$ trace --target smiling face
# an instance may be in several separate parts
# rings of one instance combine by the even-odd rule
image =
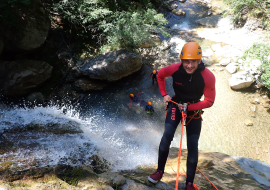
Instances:
[[[182,61],[183,67],[187,74],[192,74],[196,71],[198,67],[201,62],[201,59],[183,59]]]

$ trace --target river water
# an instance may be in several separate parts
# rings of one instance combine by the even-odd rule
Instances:
[[[149,77],[153,69],[152,65],[143,65],[141,70],[111,85],[101,92],[91,93],[85,96],[83,100],[72,106],[68,105],[57,106],[56,102],[46,107],[39,106],[28,108],[0,105],[0,132],[4,133],[4,138],[8,139],[14,143],[12,150],[0,155],[0,162],[13,161],[22,165],[36,162],[38,166],[55,165],[61,163],[73,165],[86,165],[91,163],[91,155],[98,155],[106,159],[114,170],[125,169],[132,169],[139,165],[156,164],[159,143],[163,133],[165,116],[164,104],[157,85],[153,85]],[[270,164],[269,145],[269,115],[263,105],[257,105],[257,113],[255,118],[249,116],[250,99],[260,95],[250,92],[236,92],[231,90],[228,84],[229,74],[225,71],[220,71],[217,66],[213,65],[208,67],[215,74],[217,93],[215,104],[203,113],[203,126],[198,149],[225,153],[234,156],[242,156],[262,160]],[[171,28],[187,31],[194,30],[197,26],[193,21],[208,13],[202,6],[193,2],[186,2],[183,10],[187,13],[186,17],[177,17],[166,13]],[[142,92],[141,98],[146,101],[151,101],[155,111],[154,115],[146,114],[143,108],[137,105],[129,106],[129,93],[136,94]],[[48,132],[48,128],[55,126],[71,126],[82,133],[69,133],[63,134]],[[180,126],[172,143],[173,147],[179,147],[180,141]],[[173,95],[172,80],[167,77],[166,84],[168,94]],[[37,124],[45,130],[26,130],[27,126]],[[196,39],[209,49],[211,44],[216,42],[203,41],[203,39]],[[255,125],[247,127],[244,123],[246,119],[251,119]],[[186,148],[186,139],[184,134],[183,141],[183,148]],[[171,38],[179,41],[179,36],[177,35]],[[194,14],[199,11],[200,15]],[[182,44],[185,41],[180,39]]]

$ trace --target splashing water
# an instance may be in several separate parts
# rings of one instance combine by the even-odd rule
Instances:
[[[0,108],[1,118],[0,131],[5,134],[6,138],[13,143],[14,150],[1,155],[2,161],[13,161],[20,165],[27,165],[37,161],[39,167],[50,165],[51,166],[59,164],[80,165],[87,165],[91,164],[91,155],[97,155],[104,158],[112,165],[112,169],[129,169],[134,168],[139,165],[156,163],[157,155],[156,147],[162,135],[154,129],[147,126],[151,126],[151,121],[144,121],[137,123],[117,119],[110,117],[104,115],[104,110],[96,111],[91,110],[92,114],[87,113],[87,116],[81,117],[78,111],[74,109],[66,109],[66,107],[49,106],[47,107],[23,108]],[[39,129],[32,130],[33,126]],[[142,129],[146,126],[147,130]],[[64,132],[58,133],[64,130]]]

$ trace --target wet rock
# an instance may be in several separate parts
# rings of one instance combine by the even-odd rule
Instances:
[[[134,180],[127,179],[126,184],[122,186],[122,190],[134,190],[132,189],[136,190],[134,189],[139,190],[156,190],[156,188],[146,186],[146,185],[136,183]]]
[[[214,15],[212,16],[196,20],[195,22],[198,24],[209,27],[217,27],[218,25],[219,20],[221,20],[222,16],[218,15]]]
[[[183,3],[187,1],[185,0],[179,0],[179,2]]]
[[[118,174],[112,173],[101,173],[103,174],[99,174],[99,176],[98,180],[100,183],[108,185],[112,187],[118,187],[124,185],[126,182],[126,178]]]
[[[37,103],[38,104],[42,103],[45,99],[44,95],[40,92],[37,92],[33,93],[27,96],[26,99],[28,101],[33,104]]]
[[[24,95],[30,92],[34,89],[38,87],[47,80],[51,77],[53,67],[51,66],[47,63],[42,61],[26,60],[22,60],[18,61],[5,61],[0,63],[0,86],[2,90],[2,94],[9,96]]]
[[[172,13],[179,16],[185,16],[186,14],[183,10],[179,9],[174,9],[173,8]]]
[[[255,81],[253,76],[251,75],[249,71],[242,71],[240,72],[239,72],[235,74],[234,73],[230,79],[229,78],[229,83],[230,87],[234,90],[238,90],[245,89],[251,86],[254,81]]]
[[[141,69],[142,65],[142,60],[140,56],[134,54],[129,52],[126,50],[121,49],[116,51],[105,53],[98,57],[89,61],[85,62],[84,66],[81,67],[79,71],[79,75],[86,76],[92,79],[96,79],[103,80],[110,82],[116,81],[133,73]]]
[[[74,86],[75,84],[75,90],[80,92],[84,92],[99,91],[103,89],[108,85],[110,84],[102,81],[87,79],[80,79],[76,81],[75,80]]]

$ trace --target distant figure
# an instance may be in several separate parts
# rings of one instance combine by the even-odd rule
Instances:
[[[151,72],[149,79],[152,75],[152,85],[154,85],[155,80],[157,84],[157,77],[155,76],[159,73],[155,70],[153,70],[152,74]]]
[[[152,102],[148,102],[148,105],[145,106],[145,110],[146,112],[151,114],[154,113],[154,109],[151,103]]]
[[[153,107],[151,106],[151,102],[148,102],[148,103],[140,98],[140,95],[144,92],[141,92],[135,95],[133,94],[130,94],[130,102],[129,107],[131,107],[132,103],[138,104],[142,107],[144,108],[147,113],[153,113],[154,111]]]
[[[142,98],[141,100],[140,95],[144,92],[141,92],[135,95],[133,94],[130,94],[129,98],[130,96],[130,102],[129,107],[131,107],[132,103],[139,104],[141,104]]]

